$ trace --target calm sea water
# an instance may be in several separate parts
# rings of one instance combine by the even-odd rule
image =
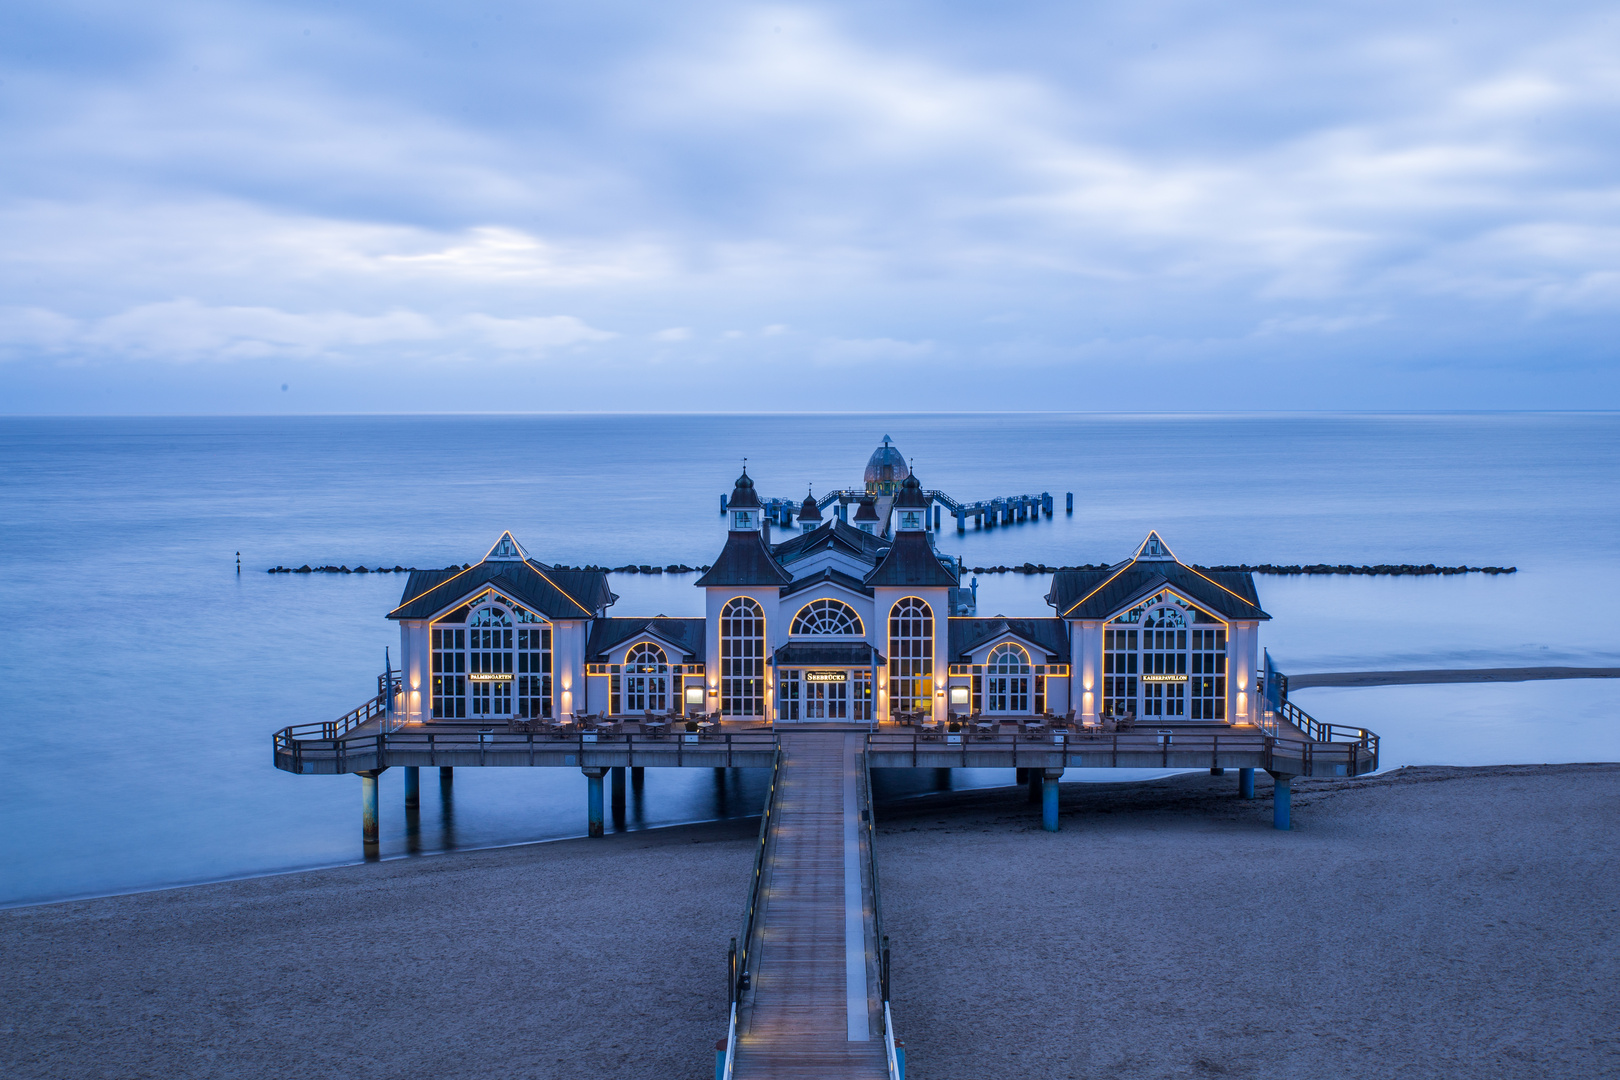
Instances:
[[[359,860],[359,782],[287,775],[271,767],[270,733],[287,724],[335,717],[368,696],[397,630],[382,617],[399,600],[402,576],[267,576],[273,564],[438,565],[475,560],[508,527],[542,560],[567,563],[711,562],[723,538],[717,503],[745,457],[765,496],[856,485],[872,447],[890,434],[927,484],[969,499],[1046,489],[1059,497],[1056,518],[958,538],[948,523],[940,544],[977,564],[1116,561],[1156,527],[1182,558],[1200,562],[1422,562],[1518,565],[1513,577],[1259,579],[1263,605],[1275,616],[1263,638],[1284,671],[1541,664],[1619,665],[1620,416],[1506,415],[1242,417],[950,416],[459,417],[271,419],[0,419],[0,904],[115,892]],[[1614,682],[1307,691],[1300,700],[1322,718],[1362,723],[1385,735],[1386,765],[1620,759]],[[384,857],[579,835],[584,825],[584,779],[571,771],[463,770],[443,797],[427,773],[419,828],[407,829],[397,769],[382,777]],[[650,770],[619,828],[756,812],[762,780],[749,772]],[[701,614],[692,577],[616,576],[617,614]],[[1047,578],[981,576],[981,614],[1043,614]],[[932,777],[891,781],[890,796],[915,792]],[[958,784],[1009,782],[991,772],[955,778]],[[1076,514],[1061,513],[1064,491],[1076,492]]]

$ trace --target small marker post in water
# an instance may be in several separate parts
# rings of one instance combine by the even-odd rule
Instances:
[[[240,551],[236,551],[236,570],[237,576],[240,576],[241,568],[240,555]]]

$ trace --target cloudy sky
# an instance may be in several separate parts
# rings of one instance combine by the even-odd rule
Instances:
[[[1599,2],[1073,3],[740,4],[725,2],[246,2],[10,0],[0,17],[0,413],[985,409],[1620,408],[1620,8]]]

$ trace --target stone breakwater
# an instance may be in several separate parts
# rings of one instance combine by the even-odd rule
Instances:
[[[1516,566],[1438,566],[1434,564],[1388,564],[1366,565],[1338,564],[1266,564],[1201,567],[1196,569],[1220,572],[1233,571],[1273,575],[1445,576],[1474,573],[1493,575],[1516,573]],[[964,567],[967,572],[978,574],[1018,573],[1027,575],[1048,574],[1063,571],[1100,571],[1110,569],[1108,564],[1089,564],[1054,566],[1026,562],[1022,564]],[[577,567],[558,565],[557,570],[585,570],[624,574],[685,574],[706,572],[710,566],[629,564],[615,567],[590,565]],[[339,574],[406,573],[418,568],[397,566],[311,566],[307,564],[293,569],[278,565],[267,570],[271,574],[307,574],[316,573]],[[451,571],[469,569],[468,564],[442,568]]]
[[[391,567],[380,565],[374,567],[338,565],[313,566],[307,564],[294,568],[279,565],[266,569],[269,574],[310,574],[315,573],[338,574],[404,573],[413,572],[419,568],[395,565]],[[577,567],[557,565],[553,569],[562,570],[583,570],[632,574],[681,574],[706,572],[710,567],[706,565],[693,567],[682,564],[671,564],[667,566],[656,566],[643,564],[612,567],[590,565]],[[460,564],[437,569],[456,571],[469,569],[471,564]]]

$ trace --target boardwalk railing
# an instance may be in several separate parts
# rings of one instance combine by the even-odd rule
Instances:
[[[273,739],[276,767],[295,773],[327,772],[338,773],[384,768],[395,763],[415,765],[586,765],[585,756],[613,755],[613,765],[682,765],[688,756],[698,764],[731,767],[735,753],[763,753],[774,749],[777,735],[770,731],[706,734],[679,732],[656,736],[641,734],[580,731],[566,734],[508,732],[493,728],[436,729],[431,724],[363,734],[345,734],[381,713],[380,698],[334,722],[291,726],[276,733]],[[557,761],[558,754],[574,757],[574,761]],[[402,763],[388,760],[408,755]]]
[[[735,1052],[737,1007],[742,991],[747,988],[742,981],[745,975],[751,978],[749,963],[755,926],[763,891],[763,873],[770,826],[775,809],[783,753],[778,745],[773,762],[771,781],[762,815],[752,879],[742,925],[739,950],[739,938],[732,938],[728,955],[728,993],[730,1017],[726,1039],[726,1050],[721,1072],[721,1080],[732,1080]]]
[[[860,804],[866,830],[868,872],[871,884],[874,927],[874,940],[878,948],[877,962],[883,1019],[886,1060],[890,1080],[900,1080],[901,1074],[890,1008],[890,951],[889,940],[883,929],[882,904],[875,850],[875,806],[872,794],[870,758],[863,755],[863,766],[860,776],[862,782]]]
[[[1230,729],[1223,732],[1141,729],[1128,732],[1094,733],[1072,732],[1060,735],[897,732],[870,733],[866,738],[867,753],[880,755],[879,767],[895,765],[897,756],[911,767],[1160,767],[1164,768],[1257,767],[1297,775],[1360,775],[1378,768],[1379,736],[1365,729],[1320,723],[1299,713],[1312,726],[1300,728],[1312,736],[1306,739],[1278,735],[1263,729]]]

